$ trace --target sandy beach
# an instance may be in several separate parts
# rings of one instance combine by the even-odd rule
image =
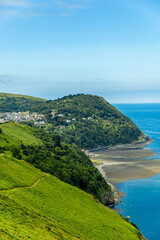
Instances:
[[[111,183],[113,185],[120,183],[127,180],[147,178],[157,174],[160,174],[160,160],[154,158],[155,153],[153,152],[149,149],[142,149],[145,147],[150,143],[151,143],[151,140],[141,143],[126,144],[118,146],[110,147],[111,148],[90,152],[90,158],[98,163],[96,166],[107,182]],[[152,157],[153,159],[142,159],[145,158],[150,158],[148,157]]]

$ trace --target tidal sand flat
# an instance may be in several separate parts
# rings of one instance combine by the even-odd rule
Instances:
[[[155,156],[155,153],[149,149],[143,149],[145,146],[151,142],[151,140],[149,141],[137,144],[125,144],[121,146],[117,146],[111,147],[107,149],[90,152],[90,155],[91,159],[95,160],[102,163],[96,166],[103,176],[107,181],[108,182],[114,185],[118,183],[120,183],[127,180],[147,178],[160,173],[160,160],[156,159],[147,159],[147,158]]]

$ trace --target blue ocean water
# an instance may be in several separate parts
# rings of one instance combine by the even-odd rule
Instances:
[[[130,221],[135,223],[143,234],[148,240],[160,240],[160,175],[157,175],[147,179],[139,179],[126,181],[120,184],[117,184],[118,189],[126,194],[126,196],[122,198],[122,203],[117,206],[121,214],[125,217],[129,215],[131,217]],[[116,104],[115,107],[127,116],[132,119],[135,124],[148,136],[152,138],[155,141],[146,147],[151,149],[157,154],[154,158],[160,159],[160,104]],[[152,161],[149,158],[148,161]]]

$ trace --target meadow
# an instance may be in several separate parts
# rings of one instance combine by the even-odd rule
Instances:
[[[7,154],[0,154],[0,190],[10,189],[18,187],[21,187],[30,186],[35,183],[38,179],[39,179],[46,175],[39,170],[35,171],[34,167],[31,165],[21,160],[21,161],[16,159],[12,157]]]
[[[44,223],[44,218],[51,222],[57,229],[62,229],[62,232],[67,232],[68,235],[76,238],[85,239],[93,239],[126,240],[138,240],[139,231],[122,218],[120,215],[107,208],[91,195],[90,195],[75,187],[69,185],[59,180],[55,176],[48,175],[40,180],[34,187],[17,188],[13,190],[4,191],[0,191],[1,196],[1,202],[3,199],[3,205],[7,203],[9,208],[10,204],[14,206],[10,214],[12,214],[13,210],[15,215],[17,211],[26,211],[25,217],[20,219],[22,226],[22,228],[17,238],[21,240],[23,235],[25,240],[26,238],[25,234],[32,239],[30,231],[26,230],[29,227],[27,218],[33,218],[33,214],[37,220],[33,222],[36,226],[30,228],[38,231],[40,225],[38,218],[42,221],[42,226]],[[15,225],[13,221],[11,229],[7,227],[7,234],[5,239],[10,239],[8,235],[17,233],[17,229],[13,227]],[[41,173],[36,168],[32,168],[32,175],[34,171],[34,176],[42,178],[43,174],[39,175]],[[10,164],[10,168],[6,168],[6,176],[10,177],[10,172],[12,171],[12,167]],[[4,208],[1,212],[1,218],[6,217],[6,211]],[[28,166],[23,161],[22,168],[27,168]],[[13,220],[13,216],[7,217],[8,222],[10,218]],[[26,185],[29,185],[28,179],[26,179]],[[19,177],[23,175],[23,171],[19,175]],[[14,221],[18,221],[17,217]],[[17,228],[21,228],[19,224]],[[3,158],[7,161],[7,158]],[[65,240],[65,237],[61,238]]]
[[[15,146],[19,146],[21,143],[29,145],[35,144],[36,145],[41,145],[42,143],[42,141],[34,136],[31,128],[25,125],[19,124],[18,123],[16,124],[12,122],[8,122],[10,123],[1,124],[0,127],[2,129],[2,133],[0,135],[0,146],[3,147],[15,145]]]

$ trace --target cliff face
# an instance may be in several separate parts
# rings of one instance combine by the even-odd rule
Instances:
[[[115,204],[115,199],[113,190],[111,188],[111,190],[107,192],[103,192],[102,195],[102,201],[104,205],[110,208],[114,208]]]

